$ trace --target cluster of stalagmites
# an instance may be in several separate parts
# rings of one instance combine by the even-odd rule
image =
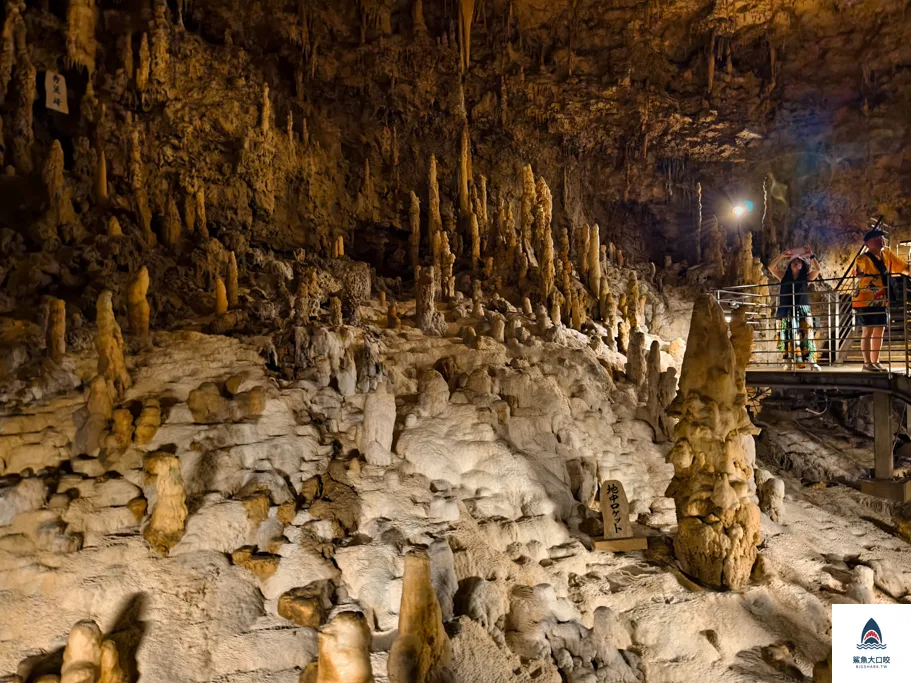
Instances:
[[[114,641],[105,637],[96,623],[90,620],[84,620],[75,624],[69,634],[62,658],[62,664],[59,673],[46,673],[32,679],[39,683],[123,683],[127,678],[121,665],[117,646]],[[13,683],[23,683],[24,679],[18,676],[3,679]]]

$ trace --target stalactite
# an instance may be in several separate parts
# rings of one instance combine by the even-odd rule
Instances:
[[[713,86],[715,67],[715,49],[716,37],[713,31],[708,52],[708,66],[707,89],[708,94],[711,95]]]
[[[132,40],[132,32],[128,31],[122,38],[123,41],[121,53],[121,60],[125,73],[129,79],[133,79],[134,75],[134,64]]]
[[[418,266],[420,262],[419,250],[420,242],[420,203],[416,193],[410,192],[410,226],[411,230],[410,237],[410,244],[411,264],[412,268]]]
[[[415,35],[427,35],[427,29],[423,13],[422,0],[414,0],[412,7],[412,18]]]
[[[3,25],[0,48],[0,105],[5,101],[16,58],[16,35],[19,27],[22,23],[21,11],[24,7],[24,3],[8,2],[6,12],[6,18]]]
[[[13,134],[13,163],[17,172],[22,175],[28,175],[33,171],[32,148],[34,142],[33,119],[33,108],[36,95],[36,70],[30,58],[26,42],[24,22],[16,25],[16,81],[17,101],[14,115]]]
[[[136,70],[135,79],[137,90],[141,93],[147,89],[149,83],[151,58],[148,39],[148,35],[143,33],[140,40],[139,55],[138,65]]]
[[[475,0],[459,0],[459,20],[458,24],[460,47],[460,61],[461,71],[464,72],[468,70],[470,65],[470,51],[471,29]]]
[[[83,67],[87,69],[90,75],[94,72],[96,47],[95,34],[96,12],[94,0],[69,0],[67,12],[66,39],[67,56],[66,60],[68,68]]]
[[[778,253],[779,247],[775,224],[772,218],[771,194],[772,184],[774,181],[772,174],[770,173],[766,175],[763,184],[763,194],[764,200],[762,222],[762,248],[763,256],[768,259]]]
[[[151,82],[156,86],[167,88],[170,59],[170,28],[167,17],[167,3],[156,0],[156,17],[151,42],[151,55],[150,68]]]

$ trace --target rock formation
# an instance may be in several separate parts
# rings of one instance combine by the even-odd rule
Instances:
[[[414,551],[405,557],[405,568],[397,636],[391,648],[387,667],[390,683],[431,683],[439,680],[449,663],[451,655],[449,639],[443,627],[441,609],[431,581],[430,557],[423,551]]]
[[[66,344],[65,340],[66,326],[66,312],[65,301],[58,299],[52,299],[49,304],[46,338],[47,356],[53,361],[58,364],[62,362],[66,352]]]
[[[150,308],[147,299],[147,294],[149,286],[149,275],[146,267],[142,266],[131,281],[127,291],[127,304],[130,334],[137,337],[145,337],[149,334],[150,314]]]
[[[186,495],[178,458],[166,452],[157,452],[145,457],[144,465],[145,472],[154,485],[155,499],[150,518],[143,532],[143,536],[156,551],[163,555],[167,555],[171,548],[178,543],[184,534],[186,517],[188,513],[185,501]]]
[[[226,288],[226,295],[228,307],[235,310],[239,305],[238,284],[238,271],[235,253],[231,251],[228,257]]]
[[[371,634],[364,615],[358,612],[344,611],[338,614],[328,623],[320,629],[318,639],[318,660],[301,675],[301,683],[373,683],[374,679],[370,662]]]
[[[120,327],[115,318],[112,307],[112,295],[110,291],[104,289],[98,297],[96,309],[96,336],[95,345],[98,355],[98,374],[112,385],[119,394],[131,386],[131,380],[126,368],[123,355],[123,340]]]
[[[723,311],[711,295],[701,295],[695,303],[677,398],[672,407],[680,419],[675,429],[675,443],[668,457],[676,471],[666,494],[676,502],[679,530],[674,543],[675,553],[684,571],[710,586],[735,589],[742,587],[749,579],[761,537],[759,509],[750,499],[749,483],[754,473],[747,460],[745,441],[755,432],[742,402],[738,402],[736,361]]]

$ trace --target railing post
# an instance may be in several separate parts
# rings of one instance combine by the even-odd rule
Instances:
[[[904,356],[905,370],[905,375],[909,375],[909,360],[908,337],[907,293],[907,276],[901,275],[902,289],[902,324],[903,328],[902,343]]]

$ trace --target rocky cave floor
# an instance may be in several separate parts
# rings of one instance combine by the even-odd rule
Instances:
[[[637,390],[624,374],[626,357],[572,330],[499,342],[483,334],[470,345],[458,334],[468,324],[485,329],[460,294],[443,309],[449,327],[443,337],[426,336],[412,325],[413,301],[399,301],[400,329],[392,329],[376,296],[360,308],[360,326],[310,325],[309,351],[329,360],[288,381],[269,371],[270,338],[220,336],[199,332],[204,319],[179,330],[153,332],[150,345],[126,355],[133,384],[118,403],[136,419],[128,432],[103,435],[93,457],[71,455],[87,437],[86,395],[97,361],[94,351],[72,352],[28,398],[8,403],[0,418],[3,471],[0,498],[0,671],[35,681],[41,672],[58,671],[67,635],[76,622],[92,618],[118,647],[124,672],[151,681],[294,682],[317,653],[317,627],[341,608],[363,611],[372,630],[372,666],[376,681],[386,681],[386,660],[397,629],[405,553],[424,547],[452,649],[451,675],[456,682],[805,681],[830,649],[830,603],[911,601],[911,548],[892,525],[890,507],[833,481],[843,467],[832,446],[779,423],[766,425],[757,447],[769,460],[758,464],[786,482],[785,514],[778,524],[762,514],[763,544],[748,587],[724,593],[697,585],[678,570],[671,550],[676,520],[673,500],[664,495],[674,469],[664,460],[670,444],[655,444],[653,428],[642,419]],[[143,462],[153,452],[177,455],[189,511],[184,535],[163,557],[141,533],[157,493]],[[624,481],[637,534],[650,538],[647,552],[592,552],[591,535],[601,534],[596,485],[607,478]],[[684,353],[681,341],[660,340],[662,368],[679,366]],[[392,434],[392,452],[364,443],[367,434]],[[510,317],[534,332],[536,323],[512,308]],[[367,394],[381,380],[389,390]],[[319,594],[317,604],[294,598]]]

